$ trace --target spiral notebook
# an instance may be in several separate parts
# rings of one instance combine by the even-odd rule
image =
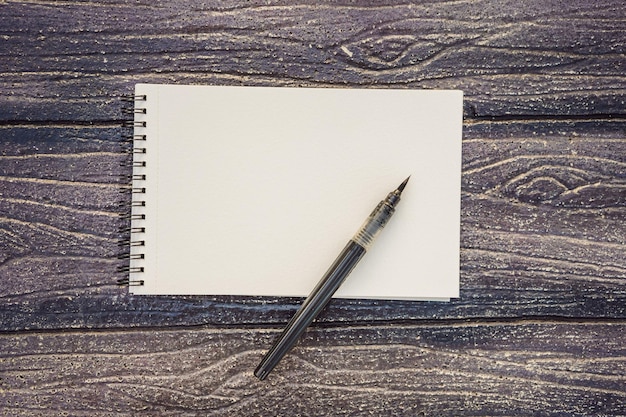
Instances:
[[[334,297],[445,300],[459,295],[459,265],[462,91],[194,86],[137,84],[134,99],[134,116],[131,232],[127,283],[134,294],[178,295],[306,296],[378,202],[408,176],[412,176],[394,217]]]

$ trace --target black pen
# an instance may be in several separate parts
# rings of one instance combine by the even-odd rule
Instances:
[[[385,226],[395,211],[396,206],[409,179],[409,177],[380,202],[356,234],[348,243],[290,321],[274,344],[264,357],[254,372],[255,376],[261,380],[265,379],[282,358],[293,346],[301,335],[331,299],[333,295],[366,252],[371,246],[375,238]]]

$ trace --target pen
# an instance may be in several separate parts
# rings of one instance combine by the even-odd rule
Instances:
[[[326,305],[345,279],[371,246],[375,238],[385,226],[395,211],[396,206],[400,200],[401,195],[410,177],[403,182],[382,201],[378,204],[358,231],[345,247],[287,325],[280,336],[266,354],[254,372],[255,376],[261,380],[265,379],[282,358],[293,346],[306,329]]]

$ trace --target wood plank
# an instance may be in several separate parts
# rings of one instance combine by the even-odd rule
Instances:
[[[465,90],[467,118],[520,115],[576,117],[625,117],[626,87],[626,48],[623,41],[626,29],[623,6],[611,0],[558,2],[538,0],[525,2],[523,7],[509,0],[462,2],[402,3],[398,2],[368,3],[334,2],[330,4],[277,1],[269,3],[256,1],[198,2],[179,0],[162,5],[122,1],[101,5],[90,2],[13,2],[2,5],[0,56],[0,121],[33,123],[53,121],[57,123],[119,120],[117,95],[130,93],[135,82],[317,86],[376,86],[408,88],[452,88]]]
[[[623,254],[626,243],[626,146],[624,122],[542,122],[483,122],[466,124],[463,144],[461,298],[450,303],[361,300],[335,300],[320,318],[321,322],[381,322],[430,318],[549,317],[626,318],[626,265]],[[113,283],[125,275],[114,272],[120,264],[118,240],[129,237],[118,229],[129,224],[118,216],[120,198],[127,204],[129,197],[119,193],[120,177],[131,173],[120,165],[125,156],[118,151],[120,130],[108,127],[41,128],[7,127],[0,130],[4,155],[0,157],[0,279],[0,326],[2,330],[215,324],[285,323],[298,306],[299,299],[238,297],[132,297]]]
[[[488,322],[328,328],[312,328],[266,380],[260,383],[251,373],[279,330],[262,328],[206,328],[167,330],[6,334],[0,335],[1,369],[0,374],[0,413],[15,416],[51,416],[65,413],[78,416],[203,414],[215,416],[250,415],[436,415],[440,416],[479,415],[626,415],[626,324],[522,321],[510,323]]]

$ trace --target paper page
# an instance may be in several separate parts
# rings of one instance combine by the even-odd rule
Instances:
[[[146,135],[144,160],[146,180],[134,185],[146,188],[145,208],[134,208],[134,213],[145,213],[147,219],[133,223],[143,225],[145,246],[132,248],[135,253],[144,253],[145,259],[131,261],[131,266],[141,265],[145,272],[133,275],[133,279],[144,279],[145,285],[130,288],[134,294],[180,294],[275,296],[307,296],[379,201],[411,175],[395,214],[372,247],[337,292],[335,297],[396,299],[445,299],[459,296],[459,269],[462,91],[186,86],[137,84],[135,94],[145,94],[147,113],[135,116],[147,126],[136,128],[135,133]]]

